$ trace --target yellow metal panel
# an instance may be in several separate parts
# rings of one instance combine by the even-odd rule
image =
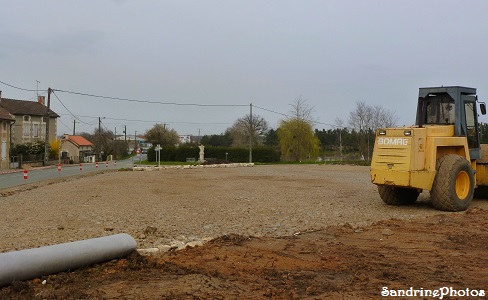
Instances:
[[[413,142],[411,153],[411,170],[425,170],[425,152],[426,132],[427,132],[425,128],[415,128],[412,132],[412,144]]]
[[[404,136],[403,131],[399,129],[395,130],[392,129],[388,130],[386,135],[379,135],[376,137],[371,165],[373,169],[393,170],[400,171],[408,171],[410,168],[411,156],[412,138]]]
[[[488,164],[476,164],[476,184],[480,186],[488,186]]]
[[[375,169],[371,171],[371,177],[372,183],[376,184],[385,185],[389,185],[409,187],[410,186],[409,181],[409,172],[404,171],[382,170]]]
[[[467,141],[466,137],[432,137],[428,136],[426,143],[426,157],[425,170],[432,171],[436,171],[436,162],[438,158],[448,154],[457,154],[466,157],[466,159],[470,160],[469,150],[467,145]]]
[[[411,187],[419,188],[420,189],[431,190],[434,179],[436,172],[434,171],[412,171],[410,175],[410,183]]]
[[[454,125],[447,125],[443,126],[437,125],[424,125],[424,127],[427,131],[427,136],[430,137],[453,137],[454,135]]]
[[[389,185],[414,188],[420,189],[431,190],[433,180],[435,176],[435,172],[423,171],[416,171],[406,172],[402,171],[382,170],[371,170],[371,177],[372,183],[376,184],[385,185]]]

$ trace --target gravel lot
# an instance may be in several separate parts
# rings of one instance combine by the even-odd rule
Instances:
[[[130,171],[108,172],[95,175],[75,178],[60,182],[39,184],[13,193],[5,193],[0,199],[0,252],[29,248],[109,235],[123,232],[132,235],[138,242],[140,248],[160,247],[164,245],[180,246],[187,243],[234,233],[246,236],[289,236],[299,232],[323,229],[328,226],[348,223],[354,226],[363,226],[379,220],[394,218],[401,219],[419,218],[441,213],[431,208],[428,193],[423,193],[419,202],[409,207],[393,207],[384,205],[369,177],[369,167],[324,165],[275,165],[247,167],[194,169],[178,169],[154,171]],[[488,200],[475,200],[472,206],[488,209]]]

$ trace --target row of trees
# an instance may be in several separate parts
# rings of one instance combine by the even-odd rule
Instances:
[[[290,115],[285,119],[281,120],[277,129],[270,128],[266,120],[258,115],[247,115],[238,119],[222,134],[204,136],[199,143],[207,146],[229,148],[248,148],[250,144],[254,147],[270,147],[281,152],[281,159],[289,161],[298,161],[316,159],[320,152],[327,156],[338,156],[343,157],[344,154],[353,153],[359,154],[359,157],[369,160],[373,149],[376,128],[396,127],[397,116],[392,112],[380,106],[371,106],[363,102],[357,102],[355,107],[350,113],[347,122],[336,118],[334,128],[326,130],[313,129],[316,122],[313,115],[314,110],[303,98],[297,97],[291,105]],[[115,135],[112,131],[103,129],[96,129],[93,134],[87,133],[80,134],[95,145],[95,151],[107,155],[125,156],[128,148],[127,142],[115,139]],[[178,133],[162,124],[157,124],[145,132],[145,140],[153,145],[170,146],[178,145],[179,139]],[[17,145],[11,149],[13,155],[21,154],[25,155],[40,156],[44,155],[44,143],[40,141],[36,143]],[[481,143],[488,144],[488,124],[480,123],[480,130]],[[59,139],[50,145],[50,158],[59,157]]]
[[[356,103],[355,109],[351,111],[347,123],[339,119],[336,120],[336,125],[334,129],[324,130],[313,129],[316,122],[313,115],[314,109],[301,97],[297,97],[291,105],[290,116],[280,122],[278,129],[269,128],[267,123],[262,117],[255,115],[248,115],[239,119],[223,133],[219,135],[204,136],[200,142],[205,145],[227,147],[248,147],[251,138],[253,146],[265,146],[276,147],[280,149],[283,160],[296,161],[315,159],[320,152],[335,152],[342,156],[344,152],[355,152],[365,159],[369,159],[374,143],[374,133],[376,128],[383,127],[395,127],[397,118],[393,112],[387,110],[380,106],[370,106],[363,102]]]
[[[257,114],[248,114],[236,120],[233,125],[221,134],[205,136],[201,139],[200,143],[206,146],[221,147],[244,148],[264,146],[271,147],[280,151],[282,160],[292,161],[315,160],[321,151],[329,155],[333,152],[342,156],[344,152],[359,152],[360,157],[369,158],[374,144],[374,132],[376,128],[396,126],[396,115],[380,106],[370,106],[363,102],[356,103],[355,109],[351,111],[347,123],[339,119],[336,120],[336,127],[332,129],[314,130],[316,123],[314,116],[314,109],[301,96],[293,100],[288,118],[281,120],[277,129],[270,128],[266,120]],[[115,139],[115,135],[112,131],[101,128],[96,130],[93,134],[85,133],[80,134],[94,144],[96,152],[106,155],[118,155],[119,157],[127,152],[128,146],[126,142]],[[156,124],[145,132],[145,139],[154,146],[158,144],[162,146],[173,146],[179,143],[179,137],[176,131],[161,124]]]

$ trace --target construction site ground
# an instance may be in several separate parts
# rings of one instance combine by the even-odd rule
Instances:
[[[61,273],[15,282],[0,289],[0,299],[348,299],[409,298],[410,293],[420,299],[483,299],[488,288],[488,200],[475,199],[468,211],[455,213],[435,211],[431,204],[428,192],[423,193],[414,205],[396,207],[383,204],[369,178],[369,168],[361,166],[321,165],[260,165],[252,167],[240,167],[106,172],[57,180],[0,191],[0,253],[122,233],[128,233],[136,239],[141,253],[153,253],[145,256],[135,251],[128,257]]]

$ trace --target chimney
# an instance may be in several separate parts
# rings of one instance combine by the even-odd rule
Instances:
[[[45,96],[38,96],[38,103],[39,103],[45,106]]]

